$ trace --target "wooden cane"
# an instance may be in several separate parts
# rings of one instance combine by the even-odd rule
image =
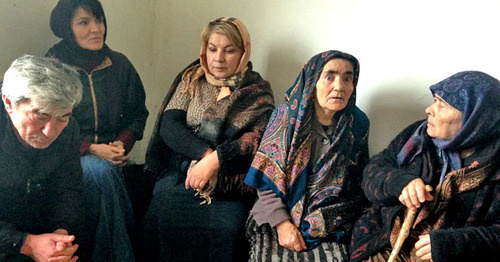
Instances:
[[[405,240],[408,236],[416,215],[417,214],[417,210],[407,210],[407,213],[405,217],[400,231],[397,239],[389,257],[388,262],[395,262],[398,255]],[[430,186],[426,184],[425,189],[427,192],[431,192],[434,189]]]

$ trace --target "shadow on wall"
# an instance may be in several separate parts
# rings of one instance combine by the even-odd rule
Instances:
[[[414,84],[423,80],[401,79],[395,79],[388,83],[382,83],[372,88],[377,91],[371,94],[365,104],[364,111],[368,116],[371,124],[370,128],[369,147],[371,156],[375,155],[387,147],[392,140],[407,126],[419,120],[426,118],[425,108],[432,103],[432,97],[430,92],[426,86],[421,86]],[[399,83],[410,83],[404,86]],[[399,86],[395,88],[396,82]]]
[[[366,94],[358,94],[358,104],[361,100],[363,110],[368,116],[371,124],[370,129],[369,147],[371,156],[375,155],[387,147],[390,142],[406,127],[417,120],[425,119],[426,115],[424,109],[432,103],[432,96],[429,90],[429,84],[425,77],[405,76],[396,78],[390,79],[373,86],[370,86],[370,90],[377,90]],[[294,82],[297,76],[305,63],[316,53],[306,54],[300,49],[294,49],[285,45],[277,45],[270,47],[264,62],[266,66],[259,66],[265,70],[261,73],[271,84],[274,94],[276,105],[284,101],[284,95],[286,91]],[[362,102],[360,97],[364,98]]]
[[[277,105],[283,102],[286,90],[293,84],[302,67],[310,57],[303,59],[301,53],[299,49],[294,49],[293,46],[289,46],[285,43],[278,43],[268,48],[264,63],[268,63],[264,66],[259,67],[266,69],[262,72],[260,72],[270,83],[274,94],[275,104]]]

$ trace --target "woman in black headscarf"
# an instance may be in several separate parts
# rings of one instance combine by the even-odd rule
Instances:
[[[129,238],[133,224],[133,211],[124,185],[121,167],[130,159],[127,155],[136,141],[142,138],[148,112],[145,106],[145,92],[139,76],[131,63],[123,54],[113,51],[105,44],[107,29],[106,18],[100,2],[96,0],[60,0],[51,13],[50,24],[53,34],[63,39],[51,48],[47,54],[73,66],[79,73],[84,86],[82,102],[74,109],[73,115],[80,126],[81,140],[80,152],[84,178],[84,206],[87,213],[88,228],[93,236],[93,261],[134,261]]]

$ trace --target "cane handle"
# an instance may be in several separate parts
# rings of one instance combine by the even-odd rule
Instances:
[[[417,211],[418,210],[407,210],[407,213],[395,244],[391,252],[388,262],[395,262],[395,260],[398,255],[405,240],[408,236],[411,228],[413,224]],[[431,192],[433,190],[432,186],[426,184],[425,189],[427,192]]]

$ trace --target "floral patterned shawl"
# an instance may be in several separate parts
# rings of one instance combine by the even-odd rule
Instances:
[[[316,163],[311,163],[311,126],[314,110],[315,88],[323,67],[328,61],[334,58],[341,58],[352,62],[354,70],[354,87],[356,87],[359,75],[359,64],[356,58],[348,54],[337,51],[326,51],[311,58],[303,68],[295,82],[287,92],[285,98],[285,102],[275,109],[269,123],[254,160],[245,180],[246,184],[261,190],[267,190],[272,189],[286,204],[291,214],[293,222],[302,232],[308,248],[312,248],[328,235],[323,217],[323,208],[336,202],[342,187],[349,163],[354,140],[353,129],[353,124],[356,94],[354,90],[345,108],[334,115],[334,138],[327,152],[322,155]]]

